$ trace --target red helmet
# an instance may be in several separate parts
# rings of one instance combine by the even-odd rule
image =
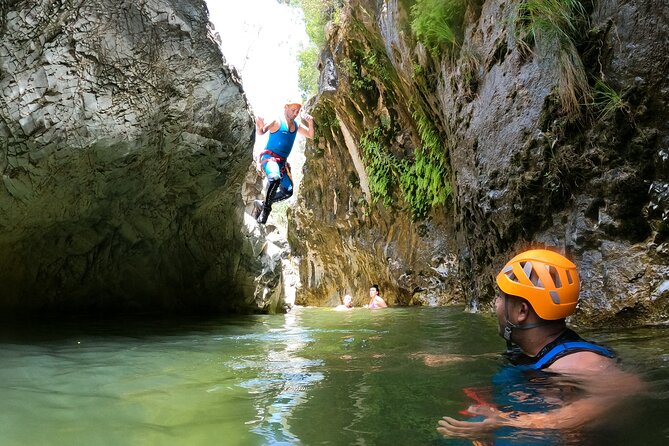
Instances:
[[[540,318],[547,320],[562,319],[574,313],[577,304],[579,292],[579,278],[576,265],[560,254],[544,249],[527,250],[513,258],[504,266],[495,279],[499,287],[504,293],[522,298],[527,300]]]

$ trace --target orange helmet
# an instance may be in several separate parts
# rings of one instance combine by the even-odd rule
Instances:
[[[522,298],[527,300],[541,319],[548,320],[562,319],[572,314],[575,310],[577,304],[579,292],[579,278],[576,265],[560,254],[544,249],[527,250],[513,258],[502,268],[496,279],[497,284],[504,293]]]

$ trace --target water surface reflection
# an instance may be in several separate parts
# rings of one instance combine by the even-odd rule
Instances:
[[[491,317],[464,313],[461,308],[408,308],[371,312],[363,309],[340,313],[325,309],[300,309],[286,315],[204,319],[83,320],[77,319],[3,325],[0,331],[0,444],[4,445],[221,445],[426,445],[463,444],[440,439],[435,430],[437,420],[443,415],[456,414],[471,402],[462,389],[467,387],[490,388],[491,378],[502,364],[497,354],[504,348]],[[582,332],[584,336],[615,348],[627,368],[632,368],[648,382],[651,392],[617,411],[609,421],[571,443],[613,446],[634,444],[655,445],[669,444],[669,339],[666,326],[631,330]],[[552,433],[534,433],[524,437],[507,438],[506,444],[546,444]],[[431,353],[451,359],[432,367],[423,360]]]

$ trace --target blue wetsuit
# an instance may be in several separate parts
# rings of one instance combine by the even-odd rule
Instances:
[[[288,124],[284,118],[280,118],[280,122],[279,129],[270,133],[265,150],[260,154],[259,161],[262,168],[268,180],[266,189],[264,202],[257,200],[254,201],[253,217],[261,224],[266,224],[273,203],[290,198],[293,194],[293,184],[290,170],[290,166],[287,162],[287,158],[291,152],[298,130],[298,124],[296,120],[292,120],[295,130],[291,132]]]
[[[280,127],[276,132],[270,133],[265,149],[260,156],[260,162],[267,177],[271,181],[281,179],[281,188],[275,193],[280,196],[273,197],[272,202],[287,198],[292,194],[293,184],[290,172],[290,168],[286,161],[292,149],[297,133],[298,126],[297,121],[293,121],[295,127],[295,131],[291,132],[285,119],[281,117]]]
[[[295,131],[291,132],[285,119],[281,117],[280,124],[280,128],[275,132],[270,132],[270,134],[266,145],[266,149],[281,157],[285,160],[289,155],[291,151],[297,134],[298,124],[296,120],[292,121],[295,127]]]

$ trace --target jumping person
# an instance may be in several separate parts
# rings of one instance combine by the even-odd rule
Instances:
[[[565,318],[575,312],[579,294],[579,276],[575,265],[560,254],[542,248],[524,252],[511,259],[495,278],[500,291],[496,299],[495,306],[500,335],[507,341],[507,357],[512,365],[503,369],[494,379],[497,397],[495,402],[479,401],[468,409],[468,414],[480,416],[476,421],[462,421],[447,416],[438,422],[438,432],[444,436],[474,439],[499,428],[520,429],[568,430],[596,421],[624,398],[640,391],[644,386],[637,376],[623,371],[618,367],[612,351],[603,346],[586,341],[566,326]]]
[[[287,100],[284,106],[283,116],[266,124],[262,117],[256,118],[256,131],[260,135],[270,132],[265,150],[261,152],[259,162],[267,178],[267,184],[264,201],[256,200],[254,204],[253,216],[261,224],[265,224],[271,211],[272,204],[291,197],[293,193],[293,184],[289,165],[287,159],[291,151],[298,132],[309,139],[313,138],[314,134],[313,118],[307,114],[302,115],[305,123],[299,123],[296,119],[302,107],[301,102],[297,100]]]

